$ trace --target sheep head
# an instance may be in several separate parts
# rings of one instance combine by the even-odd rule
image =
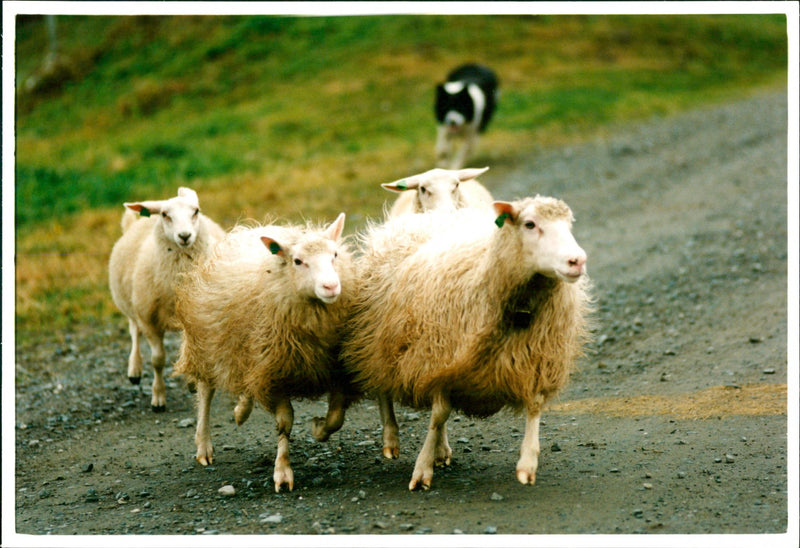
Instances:
[[[569,207],[561,200],[538,196],[514,202],[493,201],[493,206],[498,216],[496,222],[500,230],[514,230],[523,251],[523,265],[531,274],[538,273],[570,283],[577,281],[581,276],[586,274],[586,253],[577,243],[571,231],[573,215]]]
[[[416,209],[421,212],[436,209],[456,209],[461,206],[461,195],[459,187],[460,183],[474,179],[490,169],[486,168],[468,168],[457,170],[451,170],[436,168],[423,173],[390,183],[381,184],[383,188],[396,192],[402,192],[406,190],[416,190]]]
[[[294,282],[298,294],[318,299],[327,305],[336,302],[341,293],[341,284],[337,270],[338,244],[344,227],[345,213],[340,213],[336,220],[322,232],[310,231],[295,242],[281,242],[269,236],[262,236],[261,240],[270,253],[283,259],[291,269],[290,274]]]
[[[199,201],[196,192],[186,187],[179,187],[177,196],[166,200],[154,200],[130,203],[124,202],[124,206],[144,216],[157,215],[165,238],[174,243],[181,249],[189,249],[196,242],[200,221]]]

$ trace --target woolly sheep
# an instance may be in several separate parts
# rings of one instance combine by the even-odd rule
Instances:
[[[254,399],[275,416],[278,434],[278,445],[273,477],[277,493],[284,484],[293,489],[293,473],[289,460],[289,438],[293,423],[292,398],[315,398],[329,392],[329,407],[326,419],[314,418],[312,429],[314,437],[322,442],[342,426],[345,408],[356,398],[338,365],[339,331],[349,311],[354,274],[351,256],[346,243],[340,240],[345,218],[343,213],[328,227],[266,226],[235,229],[215,247],[202,265],[187,276],[178,293],[177,313],[184,328],[184,339],[174,373],[183,375],[197,386],[196,460],[204,466],[213,462],[213,448],[210,435],[209,416],[211,401],[217,388],[223,388],[240,398],[233,415],[239,425],[248,418]]]
[[[387,218],[394,218],[407,213],[418,213],[434,210],[451,211],[467,207],[481,208],[493,213],[491,194],[476,178],[486,172],[489,167],[452,170],[437,168],[390,183],[382,184],[383,188],[400,194],[387,214]],[[383,428],[383,456],[392,459],[399,457],[398,427],[393,407],[393,402],[383,394],[379,394],[375,396],[379,406]],[[423,229],[416,232],[427,238],[431,232]],[[413,247],[419,244],[409,238],[404,241]],[[399,257],[399,253],[395,251],[394,256]]]
[[[447,209],[451,210],[466,207],[476,207],[491,208],[492,197],[488,190],[479,182],[475,178],[486,172],[489,168],[469,168],[457,170],[450,170],[438,168],[390,183],[382,184],[383,188],[401,194],[394,203],[387,217],[395,217],[407,213],[416,213],[436,209]]]
[[[571,235],[572,212],[563,201],[539,196],[514,202],[494,202],[499,230],[483,212],[466,209],[445,215],[434,211],[392,219],[380,226],[371,227],[362,236],[365,252],[359,259],[361,281],[350,327],[340,356],[359,387],[416,408],[432,409],[428,434],[416,462],[409,488],[430,488],[434,465],[450,464],[452,452],[447,440],[446,421],[452,408],[473,416],[487,417],[506,407],[526,411],[526,429],[515,474],[523,485],[535,482],[539,450],[539,419],[543,403],[564,385],[587,337],[588,283],[585,274],[586,255]]]
[[[132,384],[139,385],[142,372],[142,360],[139,347],[139,338],[142,333],[149,343],[154,374],[151,404],[153,411],[162,412],[166,410],[166,390],[163,375],[165,356],[163,341],[165,332],[180,329],[175,320],[175,287],[181,274],[190,269],[213,244],[224,237],[224,231],[215,223],[200,212],[197,194],[190,188],[180,187],[177,196],[167,200],[124,203],[126,209],[121,221],[123,234],[113,247],[109,263],[109,284],[114,303],[128,319],[132,345],[128,363],[128,378]]]

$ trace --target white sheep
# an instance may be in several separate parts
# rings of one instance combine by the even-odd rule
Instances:
[[[454,170],[435,168],[420,174],[382,185],[384,189],[402,193],[395,201],[389,212],[388,217],[394,217],[407,213],[416,213],[436,209],[446,209],[451,210],[467,207],[491,208],[493,198],[487,189],[475,179],[489,169],[489,167]]]
[[[224,237],[224,231],[215,223],[200,212],[197,194],[192,189],[180,187],[177,196],[166,200],[124,203],[126,209],[121,222],[123,234],[113,247],[109,262],[109,284],[114,303],[128,319],[132,345],[128,363],[128,378],[132,384],[139,385],[142,372],[142,360],[139,347],[139,338],[142,333],[149,343],[154,374],[151,404],[153,411],[162,412],[166,409],[166,390],[163,375],[165,360],[163,338],[166,331],[179,330],[175,317],[175,287],[181,274],[189,270],[214,243]]]
[[[572,212],[563,201],[539,196],[514,202],[494,202],[499,229],[482,211],[466,209],[443,215],[435,211],[391,219],[383,225],[370,227],[363,236],[364,254],[359,258],[360,282],[354,313],[340,356],[359,388],[417,408],[431,408],[431,418],[427,437],[417,459],[409,488],[430,488],[434,465],[449,464],[452,452],[447,440],[445,423],[452,408],[479,417],[490,416],[505,407],[526,410],[526,428],[516,472],[521,484],[534,483],[539,453],[538,429],[541,409],[546,400],[564,385],[587,337],[588,285],[585,275],[586,255],[571,235]]]
[[[249,416],[254,400],[275,416],[278,433],[278,445],[273,477],[277,493],[284,484],[292,491],[294,483],[289,457],[289,438],[293,423],[292,398],[315,398],[329,392],[328,417],[314,419],[312,431],[316,439],[323,440],[342,426],[345,408],[356,398],[338,363],[338,346],[341,328],[349,311],[353,288],[354,270],[348,245],[341,238],[345,217],[343,213],[328,227],[268,226],[235,229],[215,247],[201,266],[187,275],[178,292],[177,312],[184,329],[184,338],[175,370],[197,386],[196,460],[204,466],[214,462],[209,425],[210,403],[217,388],[223,388],[240,398],[233,415],[239,425]]]
[[[420,213],[433,210],[451,211],[467,207],[478,208],[493,212],[492,195],[476,178],[486,172],[489,167],[451,170],[439,168],[432,169],[425,172],[389,183],[382,184],[383,188],[400,194],[387,214],[388,219],[409,213]],[[383,455],[390,459],[399,457],[398,427],[393,407],[393,402],[383,394],[376,394],[376,399],[379,405],[381,420],[383,427]],[[424,240],[430,235],[430,231],[417,226],[416,231]],[[420,243],[408,237],[404,242],[413,247]],[[399,253],[395,250],[394,257],[400,257]]]

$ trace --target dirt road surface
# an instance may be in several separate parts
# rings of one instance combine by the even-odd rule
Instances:
[[[787,103],[785,93],[766,93],[743,101],[609,130],[606,136],[575,147],[533,149],[526,158],[506,158],[494,150],[478,161],[496,164],[484,180],[500,200],[538,193],[564,198],[576,214],[575,235],[587,252],[597,301],[595,338],[567,387],[542,415],[540,468],[535,486],[518,485],[514,472],[525,420],[506,411],[484,421],[451,414],[448,430],[454,453],[452,466],[437,470],[430,491],[408,492],[408,481],[427,426],[428,412],[400,407],[401,457],[391,462],[381,458],[377,405],[368,400],[351,409],[342,430],[323,444],[310,436],[309,419],[324,413],[325,402],[297,403],[291,452],[295,476],[295,491],[275,494],[271,477],[276,441],[272,417],[258,408],[242,428],[232,423],[232,399],[218,394],[212,413],[212,432],[217,450],[214,465],[205,468],[194,462],[194,404],[181,379],[169,380],[167,412],[154,415],[149,406],[152,370],[146,365],[141,388],[129,385],[125,375],[129,340],[124,320],[95,332],[77,332],[16,349],[15,481],[13,502],[19,541],[39,546],[56,545],[70,538],[43,535],[293,535],[278,542],[322,545],[330,541],[312,535],[358,535],[337,543],[381,545],[381,535],[404,535],[409,545],[549,545],[568,533],[574,546],[592,543],[592,534],[632,535],[611,544],[644,545],[660,535],[769,534],[769,546],[783,545],[790,525],[796,532],[796,515],[789,516],[788,454],[787,427]],[[126,536],[119,541],[136,545],[201,545],[201,541]],[[680,545],[710,545],[706,537],[691,536]],[[169,337],[169,360],[176,359],[179,338]],[[234,495],[220,494],[222,486],[233,486]],[[438,535],[467,535],[442,541]],[[261,545],[279,541],[258,537]]]

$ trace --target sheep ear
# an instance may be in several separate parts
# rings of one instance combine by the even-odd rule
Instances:
[[[513,204],[509,202],[495,201],[492,205],[495,211],[498,216],[495,221],[495,223],[501,229],[508,220],[513,224],[516,220],[517,214]]]
[[[385,189],[396,192],[402,192],[406,190],[411,190],[419,188],[419,179],[416,175],[412,177],[398,180],[391,183],[385,183],[381,185]]]
[[[343,231],[345,220],[345,213],[341,212],[336,219],[325,231],[325,236],[333,241],[337,241],[340,237]]]
[[[474,179],[487,171],[490,167],[485,167],[483,168],[468,168],[459,170],[455,173],[460,183],[461,182]]]
[[[284,257],[285,255],[284,251],[281,245],[277,241],[272,238],[268,236],[262,236],[261,240],[264,244],[271,254],[276,255],[280,257]]]
[[[144,202],[126,203],[122,204],[127,208],[138,213],[142,216],[148,217],[152,214],[157,214],[161,212],[164,203],[160,201],[142,201]]]
[[[194,203],[195,206],[199,206],[199,200],[197,195],[195,191],[187,187],[179,187],[178,192],[178,196],[186,199]]]

